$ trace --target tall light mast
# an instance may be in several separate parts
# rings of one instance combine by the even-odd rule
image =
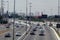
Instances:
[[[60,1],[60,0],[58,0],[58,16],[60,13],[60,3],[59,5]]]
[[[14,34],[15,31],[14,30],[15,30],[14,26],[15,20],[15,16],[14,14],[13,22],[13,40],[14,40],[15,37],[14,36],[15,32]],[[15,4],[16,0],[14,0],[14,8],[13,9],[15,15]]]
[[[31,4],[33,3],[30,2],[29,10],[29,14],[30,18],[29,19],[29,24],[31,21],[31,9],[32,5]]]
[[[28,9],[28,0],[26,0],[26,15],[27,17]]]
[[[28,11],[28,0],[26,0],[26,17],[27,17]],[[26,32],[27,30],[27,18],[26,19]]]
[[[60,16],[60,0],[58,0],[58,16]],[[57,28],[57,30],[60,34],[60,29],[59,31],[60,28]],[[59,24],[60,17],[59,20],[57,17],[58,23]]]
[[[4,6],[3,1],[4,0],[1,0],[1,15],[5,14],[4,13],[4,9],[3,4]]]

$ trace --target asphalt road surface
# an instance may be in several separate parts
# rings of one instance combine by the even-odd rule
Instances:
[[[39,36],[39,32],[38,27],[36,32],[35,30],[35,33],[34,31],[35,35],[30,35],[30,34],[32,31],[34,27],[35,27],[37,26],[33,25],[32,28],[28,34],[23,40],[57,40],[57,39],[53,31],[54,30],[52,30],[47,26],[41,26],[44,27],[45,31],[45,35],[43,36]]]
[[[1,35],[0,36],[0,40],[13,40],[13,25],[11,24],[9,29],[6,29],[9,30],[10,29],[11,30]],[[14,34],[15,34],[19,31],[22,37],[22,33],[23,35],[26,30],[26,26],[23,26],[23,28],[20,24],[18,29],[17,27],[16,29],[16,26],[14,26],[15,30],[14,29]],[[11,37],[7,38],[4,37],[5,35],[6,34],[9,33],[11,34]],[[14,40],[18,40],[16,39],[20,38],[15,35],[14,36]],[[5,28],[5,27],[4,26],[4,28]]]
[[[23,40],[57,40],[57,39],[53,31],[54,30],[51,30],[49,26],[44,26],[40,25],[39,27],[42,26],[43,27],[45,31],[45,35],[43,36],[39,36],[39,31],[37,27],[37,32],[36,30],[35,33],[34,31],[35,35],[30,35],[30,33],[34,30],[32,29],[38,26],[35,25],[37,24],[33,24],[31,25],[32,27],[29,32],[25,37]],[[0,36],[0,40],[13,40],[13,30],[11,29],[13,29],[13,25],[11,23],[10,28],[11,30],[8,32],[7,32]],[[15,28],[14,33],[15,34],[18,30],[19,31],[21,35],[24,34],[25,30],[26,32],[26,26],[22,27],[21,26],[20,24],[19,27],[19,28],[14,27]],[[10,33],[11,35],[11,37],[10,38],[6,38],[4,37],[6,33]],[[15,40],[16,40],[20,37],[16,37],[14,34],[14,39]],[[0,30],[4,29],[7,29],[5,27],[1,27]],[[1,29],[1,28],[2,28],[3,29]]]

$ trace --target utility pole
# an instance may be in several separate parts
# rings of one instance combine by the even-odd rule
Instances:
[[[36,12],[38,13],[38,22],[39,20],[39,15],[40,17],[39,12]],[[39,25],[39,22],[38,23]]]
[[[29,24],[31,21],[31,10],[32,4],[31,6],[32,3],[30,2],[29,10],[30,8],[29,13],[30,17],[29,20]]]
[[[50,9],[51,15],[53,14],[52,11],[54,9]],[[51,17],[50,19],[50,25],[51,23]]]
[[[59,5],[59,0],[58,1],[58,17],[59,15],[59,10],[60,12]],[[59,19],[57,17],[58,25],[59,23]]]
[[[7,11],[9,11],[9,0],[7,2]]]
[[[58,16],[60,12],[60,7],[59,0],[58,1]]]
[[[7,2],[7,10],[6,14],[7,12],[7,16],[6,20],[8,20],[9,10],[9,0]]]
[[[28,11],[28,0],[26,0],[26,17],[27,17]],[[26,32],[27,30],[27,18],[26,19]]]
[[[60,0],[58,0],[58,16],[60,16]],[[60,28],[57,28],[57,30],[60,34]],[[59,24],[60,17],[59,20],[57,17],[58,23]]]
[[[14,14],[13,23],[13,40],[14,40],[14,30],[15,30],[14,26],[15,20],[15,16]],[[13,7],[14,11],[13,9],[15,15],[15,1],[17,0],[14,0],[14,9]]]
[[[3,5],[3,0],[1,0],[1,14],[3,17],[4,11],[4,6],[3,8],[4,3]]]
[[[28,0],[26,0],[26,15],[27,17],[28,9]]]

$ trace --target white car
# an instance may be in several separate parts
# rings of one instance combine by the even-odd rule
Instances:
[[[11,35],[12,34],[9,33],[5,34],[5,38],[11,37]]]
[[[14,35],[19,36],[21,36],[21,34],[22,33],[18,32]]]
[[[42,29],[39,30],[39,35],[42,36],[46,35],[45,34],[45,31]]]
[[[39,36],[44,36],[45,34],[45,30],[43,29],[39,29]]]

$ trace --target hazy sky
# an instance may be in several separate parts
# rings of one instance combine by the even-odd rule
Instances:
[[[29,11],[29,3],[32,2],[32,12],[35,13],[36,12],[37,13],[42,11],[46,14],[52,15],[57,14],[58,8],[57,10],[58,4],[58,0],[28,0],[28,13]],[[26,12],[26,0],[16,0],[16,12]],[[9,11],[12,12],[13,12],[13,1],[15,0],[9,0]],[[8,0],[4,0],[5,2],[4,1],[5,12],[7,9],[7,5],[6,1]],[[1,4],[1,0],[0,0],[0,4]],[[52,11],[51,12],[51,10],[52,10]],[[41,14],[41,13],[40,12],[40,14]]]

